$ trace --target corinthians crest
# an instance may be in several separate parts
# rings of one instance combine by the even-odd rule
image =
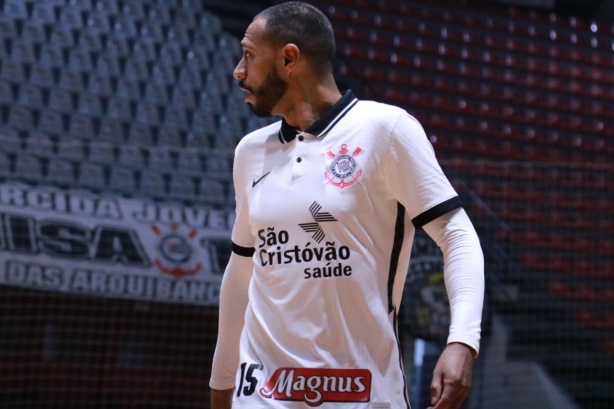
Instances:
[[[338,155],[335,155],[331,150],[326,153],[333,160],[330,165],[326,168],[325,175],[327,182],[341,189],[343,189],[358,182],[360,177],[362,174],[362,170],[357,169],[357,164],[355,158],[362,151],[360,147],[357,147],[350,155],[347,144],[342,144]]]

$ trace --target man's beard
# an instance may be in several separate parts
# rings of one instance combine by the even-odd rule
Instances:
[[[240,86],[253,94],[255,99],[254,103],[248,103],[253,113],[259,117],[268,117],[272,116],[272,110],[277,104],[287,91],[288,85],[279,75],[275,66],[272,66],[264,82],[257,89],[250,88],[241,83]]]

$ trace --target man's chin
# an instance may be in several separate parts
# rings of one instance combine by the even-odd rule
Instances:
[[[272,116],[272,114],[270,110],[265,110],[257,106],[252,103],[248,102],[248,104],[252,112],[255,116],[263,118],[267,118]]]

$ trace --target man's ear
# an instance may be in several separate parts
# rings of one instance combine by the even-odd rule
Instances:
[[[294,43],[289,43],[282,48],[284,67],[289,73],[294,70],[298,64],[301,58],[301,54],[299,49]]]

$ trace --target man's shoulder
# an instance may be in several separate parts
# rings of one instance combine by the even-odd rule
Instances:
[[[246,134],[240,141],[238,147],[242,147],[247,145],[252,146],[264,143],[271,139],[273,137],[278,139],[279,128],[280,130],[280,121],[277,121],[270,124],[260,128],[252,131]]]
[[[358,108],[357,111],[360,112],[360,115],[366,118],[378,117],[382,117],[382,116],[394,118],[407,113],[405,109],[387,103],[370,100],[360,100],[356,107]]]
[[[275,135],[279,132],[280,126],[280,121],[276,121],[272,123],[252,131],[246,134],[243,139],[245,140],[254,141],[264,140],[268,139],[271,135]]]

